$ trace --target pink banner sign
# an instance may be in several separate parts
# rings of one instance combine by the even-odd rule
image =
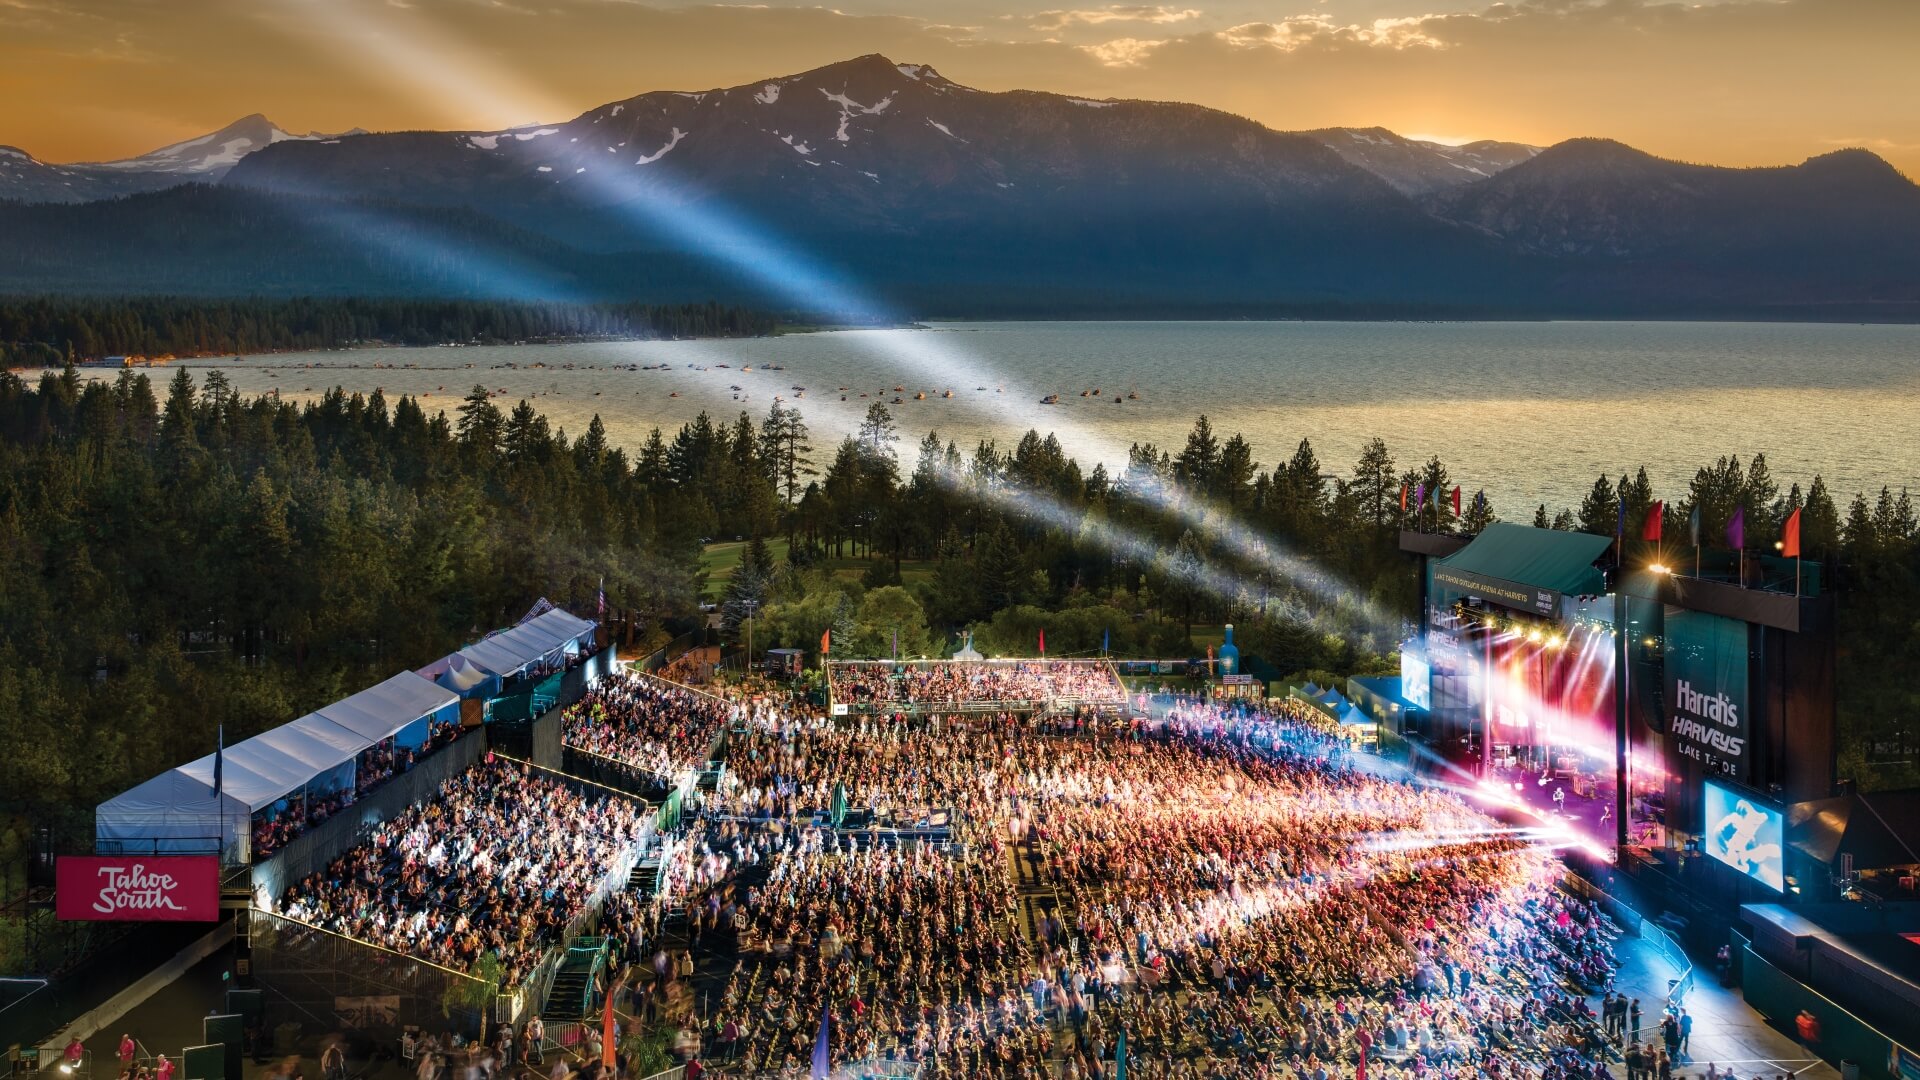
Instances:
[[[219,861],[217,856],[73,857],[61,857],[57,864],[56,912],[59,919],[74,921],[217,921],[219,917]]]

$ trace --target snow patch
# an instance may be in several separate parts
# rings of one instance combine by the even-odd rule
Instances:
[[[586,167],[580,167],[575,170],[575,175],[583,173],[587,171]]]
[[[672,92],[677,96],[693,99],[696,103],[703,100],[707,96],[705,92]]]
[[[835,93],[820,87],[822,93],[827,99],[841,107],[839,123],[834,139],[844,143],[850,142],[849,124],[854,115],[876,115],[885,111],[894,100],[894,94],[889,94],[871,107],[854,101],[844,93]]]
[[[513,137],[517,140],[522,142],[560,132],[560,128],[548,127],[528,132],[514,132]]]
[[[672,129],[670,138],[659,150],[651,154],[643,156],[636,161],[635,165],[647,165],[658,161],[677,146],[681,140],[685,137],[685,133],[676,127]]]
[[[469,136],[467,141],[472,148],[487,150],[497,150],[498,141],[501,136],[496,134],[481,136]]]
[[[548,173],[552,172],[552,167],[544,165],[537,167],[536,171],[542,173]]]
[[[0,156],[4,156],[27,161],[34,161],[31,157],[25,153],[11,148],[0,147]]]
[[[880,179],[878,175],[875,173],[863,170],[860,170],[862,174],[873,180],[877,183]]]
[[[803,156],[810,156],[813,151],[803,140],[798,140],[792,135],[781,136],[782,141]]]
[[[927,124],[949,137],[964,143],[968,140],[962,139],[953,133],[945,124],[930,119],[926,119]]]
[[[770,105],[777,102],[781,91],[781,86],[777,83],[768,83],[758,92],[754,95],[754,99],[761,104]]]
[[[624,104],[617,104],[613,106],[608,114],[609,118],[618,116],[624,109]]]
[[[1091,108],[1109,108],[1119,103],[1111,101],[1096,101],[1087,99],[1073,98],[1068,98],[1069,102],[1075,105]]]
[[[341,139],[331,139],[329,140],[325,140],[320,144],[325,145],[336,145],[340,143]]]
[[[918,81],[935,74],[928,65],[914,64],[896,64],[896,69],[905,77]]]

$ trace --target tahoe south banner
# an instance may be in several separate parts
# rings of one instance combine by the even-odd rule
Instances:
[[[137,857],[61,857],[57,864],[56,912],[59,919],[75,921],[216,921],[219,917],[219,861],[217,856],[145,856]]]

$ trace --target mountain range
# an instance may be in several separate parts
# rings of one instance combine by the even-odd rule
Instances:
[[[556,123],[508,130],[292,136],[259,117],[128,162],[52,166],[0,147],[0,216],[0,290],[205,293],[395,293],[678,301],[716,296],[817,313],[1002,314],[1616,315],[1907,318],[1920,314],[1920,189],[1870,152],[1849,149],[1780,168],[1730,169],[1666,161],[1608,140],[1578,139],[1545,148],[1489,141],[1451,147],[1370,127],[1284,132],[1198,105],[968,89],[929,68],[874,55],[728,89],[640,94]]]

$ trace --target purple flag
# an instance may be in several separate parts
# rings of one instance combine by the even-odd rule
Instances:
[[[1426,489],[1423,483],[1416,485],[1414,503],[1416,511],[1424,506]]]
[[[1726,536],[1729,544],[1736,550],[1742,550],[1744,546],[1744,507],[1737,507],[1729,521],[1726,530]]]

